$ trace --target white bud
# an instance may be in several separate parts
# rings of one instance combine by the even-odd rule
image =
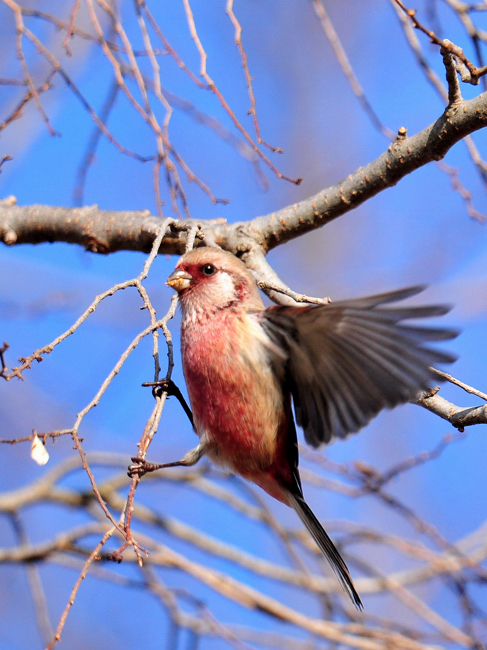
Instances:
[[[49,454],[43,442],[36,433],[32,441],[31,450],[31,457],[38,465],[43,466],[48,462],[49,458]]]

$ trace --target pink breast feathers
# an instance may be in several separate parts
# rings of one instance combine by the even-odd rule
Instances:
[[[260,364],[264,371],[260,371],[259,364],[254,363],[245,352],[246,337],[244,328],[228,328],[224,322],[229,314],[224,312],[219,319],[212,318],[211,327],[201,323],[194,323],[186,329],[182,342],[183,367],[198,435],[204,436],[210,444],[209,456],[218,464],[226,467],[243,476],[264,470],[270,466],[275,455],[279,425],[276,404],[281,398],[273,377],[268,370],[268,364]],[[222,323],[214,322],[221,319]]]

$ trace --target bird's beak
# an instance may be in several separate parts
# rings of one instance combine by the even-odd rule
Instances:
[[[192,277],[189,273],[180,269],[176,269],[168,278],[166,284],[174,289],[179,292],[185,289],[189,288]]]

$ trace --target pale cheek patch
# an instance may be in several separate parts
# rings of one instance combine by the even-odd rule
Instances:
[[[218,274],[204,281],[202,281],[192,288],[191,291],[184,295],[181,300],[184,321],[188,324],[193,324],[201,320],[201,317],[207,317],[212,313],[224,308],[236,299],[236,294],[235,285],[232,277],[228,274],[224,272],[219,272]]]
[[[227,272],[219,272],[212,280],[212,282],[206,285],[207,293],[208,298],[216,305],[221,306],[227,305],[231,301],[235,300],[235,284],[233,279]]]

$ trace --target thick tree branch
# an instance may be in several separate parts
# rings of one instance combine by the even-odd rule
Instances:
[[[22,244],[26,243],[33,244],[56,241],[77,244],[92,252],[106,254],[123,250],[150,252],[157,231],[161,224],[161,218],[151,216],[149,210],[131,211],[120,211],[100,210],[96,205],[79,208],[70,208],[36,205],[24,207],[18,207],[14,198],[10,197],[0,202],[0,238],[8,245]],[[174,222],[166,233],[158,252],[165,254],[181,254],[185,251],[186,235],[193,223],[190,219],[183,222]]]
[[[411,137],[398,137],[381,156],[364,167],[358,169],[341,182],[323,190],[314,196],[264,217],[260,217],[240,226],[247,236],[261,244],[266,251],[325,224],[360,205],[384,189],[394,186],[405,176],[428,163],[442,159],[453,145],[469,134],[487,125],[487,93],[469,101],[460,101],[453,106],[449,106],[443,115],[431,125],[419,133]]]
[[[379,192],[398,183],[404,176],[432,161],[442,159],[453,145],[469,134],[487,126],[487,93],[469,101],[460,101],[449,107],[439,119],[421,132],[409,138],[400,137],[378,158],[364,167],[358,169],[341,182],[327,188],[309,198],[265,216],[234,224],[226,224],[219,220],[204,222],[200,236],[226,249],[242,255],[260,246],[265,252],[296,237],[319,227],[355,208]],[[67,208],[35,205],[19,208],[13,199],[7,199],[0,203],[0,238],[8,245],[61,241],[80,245],[90,251],[106,254],[120,250],[149,251],[161,220],[146,211],[113,211],[101,210],[96,206],[80,208]],[[184,250],[188,231],[195,221],[181,220],[172,225],[161,244],[160,253],[181,254]]]

